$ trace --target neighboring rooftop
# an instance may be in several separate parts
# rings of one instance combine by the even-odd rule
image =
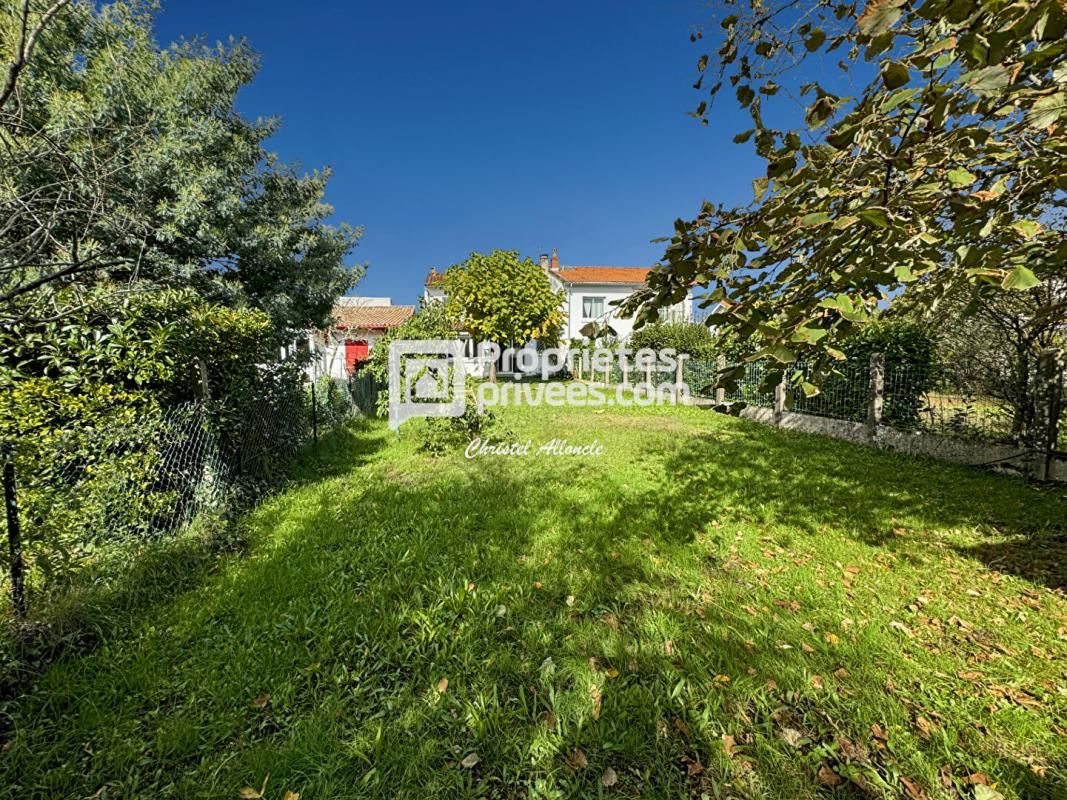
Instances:
[[[424,286],[429,287],[438,285],[442,283],[444,279],[444,273],[438,272],[435,267],[432,267],[424,283]]]
[[[378,330],[385,331],[399,326],[414,315],[414,306],[369,306],[355,306],[342,304],[334,307],[333,312],[334,323],[337,328],[353,330]]]
[[[586,266],[570,266],[556,269],[552,273],[567,283],[588,284],[643,284],[648,274],[651,270],[647,267]]]

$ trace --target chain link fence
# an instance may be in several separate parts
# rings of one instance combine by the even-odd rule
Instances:
[[[347,382],[325,380],[303,389],[269,393],[234,411],[231,405],[200,401],[144,412],[132,420],[126,414],[86,429],[65,431],[47,443],[16,454],[5,463],[7,515],[0,515],[0,523],[9,546],[0,587],[7,594],[20,571],[42,587],[101,548],[121,541],[158,539],[173,533],[208,515],[220,516],[244,510],[286,481],[296,455],[323,432],[339,425],[359,408]],[[22,570],[12,569],[13,531],[21,548]]]
[[[978,393],[965,382],[956,379],[967,367],[955,363],[950,370],[943,365],[887,360],[884,373],[882,424],[905,430],[924,431],[941,435],[1000,443],[1021,443],[1026,434],[1009,402]],[[826,418],[862,422],[868,418],[871,395],[870,364],[848,362],[837,366],[835,373],[820,381],[818,394],[807,396],[796,381],[798,373],[802,380],[809,380],[813,371],[809,364],[792,365],[785,369],[785,403],[788,410]],[[770,408],[775,407],[775,393],[766,384],[767,373],[783,367],[763,362],[728,364],[723,369],[734,372],[734,380],[727,385],[722,397],[727,402]],[[715,362],[685,360],[682,378],[694,396],[714,399],[720,367]],[[1061,449],[1067,435],[1061,423],[1059,430]]]

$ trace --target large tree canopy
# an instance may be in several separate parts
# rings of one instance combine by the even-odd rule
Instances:
[[[564,321],[562,292],[553,291],[545,269],[528,258],[522,259],[516,251],[495,250],[488,254],[473,252],[465,262],[451,267],[445,272],[446,307],[448,315],[459,323],[478,341],[494,342],[506,346],[521,346],[533,338],[554,342]]]
[[[50,319],[76,307],[89,291],[98,299],[100,285],[127,292],[167,286],[191,286],[211,302],[245,303],[269,312],[279,333],[325,323],[333,300],[359,277],[342,263],[359,239],[357,230],[325,224],[332,209],[322,201],[328,172],[301,175],[275,159],[264,147],[277,122],[244,120],[234,109],[236,94],[256,73],[258,58],[242,41],[212,48],[194,40],[160,48],[152,33],[152,4],[133,0],[97,8],[91,3],[6,3],[0,10],[0,39],[5,53],[16,53],[6,73],[0,116],[0,320]]]
[[[738,133],[735,142],[752,141],[767,170],[754,181],[755,201],[743,209],[705,204],[695,219],[677,221],[662,264],[626,305],[644,321],[653,321],[658,307],[679,301],[692,285],[709,288],[707,302],[722,304],[708,321],[762,341],[760,353],[788,363],[803,355],[842,357],[839,343],[890,300],[928,308],[966,286],[1026,290],[1067,270],[1067,242],[1046,221],[1064,201],[1067,184],[1067,6],[1060,0],[871,0],[866,3],[720,0],[721,18],[716,51],[699,58],[697,87],[711,92],[694,114],[706,120],[714,97],[727,85],[752,118],[752,129]],[[795,128],[778,130],[764,122],[784,117],[772,98],[802,98]],[[1064,298],[1049,293],[1034,313],[1063,316]]]

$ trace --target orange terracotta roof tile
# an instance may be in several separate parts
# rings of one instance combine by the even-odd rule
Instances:
[[[563,280],[569,283],[602,284],[643,284],[651,269],[646,267],[577,266],[560,268],[555,274]]]
[[[397,327],[414,315],[414,306],[335,306],[333,310],[333,318],[335,327],[345,329],[388,330]]]

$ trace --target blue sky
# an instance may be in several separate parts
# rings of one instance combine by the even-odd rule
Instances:
[[[169,0],[156,26],[161,42],[201,33],[212,41],[243,35],[263,56],[262,73],[241,95],[238,108],[249,117],[280,115],[284,125],[270,145],[284,159],[311,169],[328,165],[335,171],[327,194],[338,219],[366,228],[352,261],[370,266],[356,293],[391,296],[396,303],[415,303],[427,270],[460,262],[471,250],[514,249],[532,257],[556,247],[564,264],[649,266],[663,253],[650,239],[670,234],[675,217],[693,217],[702,201],[748,202],[752,178],[762,171],[749,146],[732,144],[732,135],[749,126],[727,95],[716,107],[718,115],[706,129],[687,115],[701,98],[691,87],[701,46],[689,43],[691,27],[708,21],[708,11],[700,0],[489,2],[314,2]]]

